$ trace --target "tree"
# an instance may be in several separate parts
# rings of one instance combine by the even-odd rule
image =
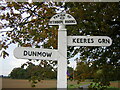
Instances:
[[[69,80],[73,80],[74,78],[74,69],[73,68],[68,66],[67,69],[67,77]]]
[[[93,76],[93,71],[91,67],[91,66],[88,65],[90,64],[82,61],[78,63],[77,62],[77,66],[75,72],[75,79],[78,80],[78,83],[85,80],[85,79],[89,79],[93,78],[92,74]],[[94,68],[94,70],[95,70],[95,69]]]
[[[7,38],[0,41],[0,43],[2,46],[3,50],[1,54],[3,57],[4,58],[9,55],[5,50],[9,47],[10,44],[18,44],[18,46],[27,47],[31,47],[38,48],[42,47],[47,48],[57,49],[57,28],[55,27],[49,27],[48,24],[49,19],[56,13],[53,3],[41,2],[34,2],[30,4],[31,3],[23,2],[8,2],[4,5],[1,4],[2,8],[1,9],[1,18],[0,18],[2,22],[6,22],[4,23],[2,23],[2,28],[6,29],[7,28],[9,27],[13,30],[6,32],[6,33],[5,37]],[[33,84],[37,82],[36,81],[35,79],[45,79],[50,77],[52,79],[56,77],[56,72],[50,71],[52,66],[53,69],[53,67],[55,65],[56,65],[56,61],[41,61],[40,66],[35,66],[31,64],[26,70],[27,74],[26,78],[31,78],[33,88],[35,85]],[[42,63],[45,63],[52,64],[53,66],[47,65],[49,67],[41,67]],[[17,70],[15,71],[20,73],[18,74],[21,76],[22,74],[19,74],[22,72],[17,71]],[[35,72],[31,72],[32,69]],[[3,37],[5,36],[3,35],[2,35]],[[48,74],[49,72],[50,74],[50,75]],[[36,69],[36,73],[35,71]],[[12,73],[11,74],[12,76]],[[14,75],[13,76],[14,78]]]
[[[55,7],[49,5],[52,5],[52,3],[38,2],[34,2],[30,4],[26,2],[9,2],[5,4],[7,5],[2,7],[4,7],[4,9],[1,8],[2,13],[1,14],[1,22],[5,22],[7,23],[3,23],[2,28],[6,29],[7,28],[9,27],[13,29],[12,30],[7,32],[6,34],[7,38],[1,41],[0,41],[2,45],[2,48],[6,49],[12,43],[16,44],[17,42],[19,46],[29,47],[33,47],[40,48],[41,46],[45,48],[57,48],[57,32],[56,28],[50,27],[48,26],[48,22],[51,17],[55,14]],[[4,58],[8,55],[6,51],[3,51],[2,53]],[[43,43],[42,45],[40,44]]]
[[[33,77],[34,76],[39,78],[40,80],[45,79],[56,79],[56,74],[57,72],[55,68],[54,68],[49,64],[48,64],[45,62],[46,63],[44,67],[43,64],[36,65],[30,62],[26,62],[28,63],[24,64],[19,68],[15,68],[11,71],[10,76],[11,78],[16,79],[29,79]],[[27,68],[24,68],[24,66],[26,66],[27,64]]]
[[[100,72],[106,76],[105,71],[109,73],[110,73],[111,76],[113,74],[108,71],[108,70],[106,71],[106,68],[103,66],[106,66],[114,68],[115,71],[119,69],[116,68],[120,68],[119,65],[119,57],[120,47],[119,49],[120,43],[119,45],[120,41],[120,21],[119,14],[120,10],[119,7],[119,3],[78,3],[75,2],[71,3],[66,3],[65,8],[66,6],[66,10],[69,9],[67,12],[71,14],[76,19],[78,23],[76,27],[72,27],[72,26],[67,27],[68,33],[68,35],[77,35],[84,36],[82,35],[99,36],[109,36],[112,40],[113,41],[111,46],[107,47],[80,47],[76,49],[75,48],[77,47],[68,47],[69,54],[70,56],[68,57],[72,57],[78,53],[78,52],[81,53],[80,56],[80,60],[92,63],[92,69],[93,67],[95,71],[97,68],[99,72],[99,70],[98,68],[102,67],[102,72]],[[106,82],[106,84],[99,80],[99,82],[100,82],[106,85],[110,81],[110,77],[109,76],[106,78],[109,78],[108,82]],[[103,79],[105,79],[105,77],[100,77]],[[117,74],[118,75],[119,75],[118,71]],[[79,69],[81,70],[80,67]],[[114,74],[116,75],[115,72]],[[117,79],[119,79],[118,77]],[[81,65],[82,67],[82,64]],[[80,75],[80,72],[79,73]],[[104,81],[105,83],[105,80]]]
[[[95,67],[101,67],[105,65],[110,65],[114,67],[115,68],[119,69],[119,57],[120,47],[119,49],[120,43],[120,37],[119,33],[120,33],[119,27],[120,29],[119,7],[119,3],[107,3],[109,2],[103,3],[91,3],[71,2],[67,2],[64,7],[66,12],[72,15],[76,19],[78,24],[75,26],[71,26],[67,27],[68,33],[68,35],[79,35],[84,36],[82,35],[101,36],[109,36],[113,41],[112,45],[108,47],[81,47],[77,48],[73,47],[68,47],[68,58],[70,58],[77,54],[78,52],[82,53],[80,55],[80,60],[81,60],[92,63],[94,68]],[[63,8],[63,6],[61,7],[62,3],[57,3],[35,2],[30,4],[28,3],[19,3],[13,2],[11,3],[7,3],[5,8],[3,5],[2,12],[3,10],[7,10],[10,12],[6,13],[2,13],[1,18],[2,21],[6,21],[6,22],[3,26],[3,28],[11,27],[13,30],[11,31],[6,33],[7,37],[4,41],[0,41],[4,49],[8,48],[9,44],[14,43],[18,43],[19,46],[30,47],[34,47],[39,48],[43,42],[42,47],[47,48],[52,48],[57,49],[57,31],[58,27],[49,27],[48,24],[49,19],[55,14],[57,9],[56,8],[58,7]],[[3,57],[5,58],[7,54],[4,50],[3,53]],[[53,62],[55,63],[49,62],[55,65],[56,63],[57,62]],[[28,15],[25,18],[24,15]]]
[[[75,47],[68,47],[71,48],[67,50],[72,50],[69,52],[73,52],[75,53],[71,54],[71,57],[75,55],[76,53],[80,52],[81,54],[80,60],[86,60],[90,61],[94,60],[102,62],[98,64],[105,63],[108,61],[109,58],[109,63],[113,63],[114,65],[118,65],[119,58],[119,54],[118,54],[120,50],[119,47],[120,38],[119,31],[120,33],[119,26],[120,28],[119,13],[119,3],[77,3],[73,2],[75,3],[66,3],[66,8],[70,8],[68,12],[69,13],[76,19],[78,23],[76,27],[72,28],[72,26],[67,27],[68,33],[68,35],[77,35],[84,36],[82,35],[100,36],[109,36],[113,41],[111,46],[107,47],[82,47],[75,49],[73,48]],[[115,13],[110,13],[113,12]]]
[[[25,69],[21,68],[14,68],[10,74],[10,77],[14,79],[26,79],[26,74],[27,74]]]

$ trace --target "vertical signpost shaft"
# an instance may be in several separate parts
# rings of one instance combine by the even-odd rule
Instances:
[[[57,52],[59,53],[59,57],[57,57],[58,61],[57,79],[57,89],[58,89],[62,90],[60,89],[64,88],[64,90],[67,90],[67,44],[71,46],[71,45],[74,46],[81,46],[81,42],[80,44],[74,41],[75,43],[74,45],[73,43],[73,39],[75,40],[77,40],[73,38],[80,38],[75,36],[73,37],[67,37],[67,28],[66,30],[65,25],[73,25],[77,24],[76,20],[69,14],[63,13],[59,13],[61,14],[57,14],[53,16],[50,20],[49,25],[59,25],[58,34],[58,50]],[[27,49],[29,48],[25,48],[23,49],[21,48],[16,48],[14,51],[15,56],[18,58],[25,58],[32,59],[34,58],[32,57],[24,57],[22,53],[18,51],[21,51],[18,49],[21,49],[22,52]],[[105,42],[101,41],[102,42],[106,44],[103,45],[107,46],[110,46],[112,44],[112,40],[108,37],[104,37],[104,38],[108,39],[109,43],[107,44]],[[49,59],[47,60],[55,59],[56,61],[56,56],[49,58],[48,57],[44,58],[40,57],[35,57],[34,59]],[[56,52],[54,49],[54,51],[50,50],[52,51],[46,50],[44,49],[43,51],[41,48],[41,51],[54,52],[53,56],[54,54],[55,56]],[[93,46],[95,45],[93,43],[89,45],[88,43],[87,45],[88,46]],[[96,43],[98,44],[94,46],[101,46],[102,46],[102,44]],[[90,36],[89,38],[84,36],[83,35],[84,39],[87,38],[88,40],[89,43],[89,40]],[[86,46],[82,42],[82,47],[83,45],[85,46]],[[99,40],[103,40],[103,37],[102,35],[102,39]],[[21,54],[16,53],[18,52]],[[68,38],[68,43],[67,41]],[[33,51],[32,48],[31,50]],[[37,51],[39,50],[34,50]],[[98,38],[97,36],[96,38]]]
[[[58,90],[60,88],[66,88],[67,90],[67,32],[65,28],[65,25],[61,24],[59,25],[58,34],[58,47],[59,55],[60,55],[58,59],[58,69],[57,74],[58,72],[57,77],[57,86]]]
[[[62,88],[67,89],[67,31],[65,27],[65,25],[73,25],[77,24],[77,23],[73,16],[71,16],[71,15],[64,12],[61,12],[61,13],[54,15],[51,19],[50,18],[49,25],[59,25],[58,34],[58,51],[59,55],[58,59],[58,63],[57,78],[57,89],[58,89]]]

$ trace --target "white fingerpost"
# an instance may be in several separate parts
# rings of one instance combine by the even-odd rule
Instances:
[[[64,88],[64,90],[67,90],[67,46],[110,46],[112,43],[112,39],[106,36],[68,36],[67,38],[67,28],[66,30],[65,25],[73,25],[77,24],[76,19],[75,21],[74,17],[69,14],[63,13],[64,12],[57,14],[52,17],[49,22],[49,25],[59,25],[58,34],[58,50],[43,49],[31,48],[26,47],[28,48],[23,47],[19,48],[19,47],[14,50],[14,53],[15,57],[21,59],[19,58],[30,59],[35,59],[52,60],[57,60],[58,62],[57,79],[57,89],[58,89],[62,90],[60,89]],[[1,48],[1,44],[0,46]]]
[[[59,24],[58,35],[58,50],[60,57],[59,55],[58,62],[58,67],[57,74],[58,72],[57,77],[57,86],[58,90],[60,88],[67,88],[67,32],[65,28],[65,25],[61,24],[60,26]]]
[[[62,12],[63,13],[59,13],[55,15],[50,19],[49,24],[50,25],[57,25],[59,26],[58,33],[58,52],[59,54],[58,59],[58,63],[57,78],[57,89],[58,89],[62,88],[67,89],[67,28],[66,30],[65,25],[73,25],[77,24],[76,19],[75,21],[74,17],[69,14]]]

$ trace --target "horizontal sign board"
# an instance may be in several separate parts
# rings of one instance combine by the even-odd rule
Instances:
[[[67,25],[72,25],[77,24],[76,19],[75,21],[74,17],[69,14],[64,13],[60,13],[55,15],[50,19],[49,24],[50,25],[58,25],[62,24]]]
[[[48,60],[57,60],[58,56],[57,58],[58,52],[57,50],[49,49],[43,49],[37,48],[23,47],[18,47],[16,48],[15,48],[14,52],[14,56],[19,59],[32,59],[36,60],[34,59]]]
[[[68,46],[109,46],[113,43],[112,42],[111,38],[110,38],[106,36],[68,36],[67,38],[68,42]]]

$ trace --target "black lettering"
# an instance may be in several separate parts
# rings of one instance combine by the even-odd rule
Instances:
[[[110,43],[110,40],[108,39],[98,39],[98,42],[101,43]]]
[[[87,43],[87,39],[84,38],[84,43]]]
[[[79,43],[84,43],[82,38],[80,38],[79,37],[80,41]]]
[[[77,43],[80,43],[80,39],[78,37],[77,39]]]
[[[33,50],[32,55],[33,56],[37,56],[37,52],[34,52]]]
[[[54,21],[54,23],[63,23],[63,21]]]
[[[75,23],[75,20],[65,20],[65,23]]]
[[[93,38],[88,38],[88,43],[94,43],[94,42]]]
[[[53,17],[55,19],[60,16],[58,15],[57,15]]]
[[[57,24],[55,23],[59,24],[62,24],[64,22],[62,21],[50,21],[51,24]]]
[[[50,53],[45,52],[41,52],[29,51],[24,51],[23,55],[25,56],[29,55],[27,56],[34,56],[47,57],[45,56],[50,57],[52,56],[52,52]]]
[[[60,17],[60,19],[65,19],[65,17]]]
[[[27,54],[27,51],[24,51],[24,56],[28,55]]]
[[[92,37],[91,39],[91,43],[94,43],[94,41]]]
[[[92,39],[88,38],[88,43],[92,43],[89,41]]]
[[[110,39],[106,39],[106,43],[110,43]]]
[[[29,51],[28,51],[28,55],[31,56],[32,56],[32,50],[31,52]]]
[[[47,53],[47,57],[51,57],[52,53]]]
[[[37,55],[38,56],[42,56],[42,52],[38,52]]]
[[[46,53],[44,51],[42,54],[43,57],[46,57]]]
[[[69,15],[67,15],[68,18],[73,18]]]
[[[73,38],[73,43],[76,43],[76,38]]]
[[[101,43],[102,43],[101,39],[98,39],[98,42]]]

